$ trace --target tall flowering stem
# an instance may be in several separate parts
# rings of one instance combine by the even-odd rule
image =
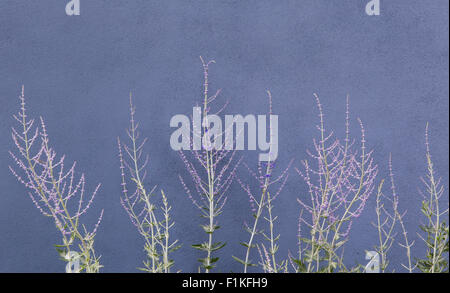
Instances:
[[[253,218],[252,225],[245,224],[245,229],[249,234],[249,241],[240,243],[245,247],[245,259],[241,259],[235,256],[232,257],[244,266],[243,272],[247,273],[249,267],[257,265],[250,260],[251,249],[256,247],[255,242],[256,235],[262,235],[265,240],[269,241],[270,246],[267,251],[270,256],[270,264],[265,261],[263,267],[272,272],[278,272],[280,266],[276,263],[275,256],[279,246],[275,243],[279,240],[279,235],[274,235],[274,223],[277,217],[272,214],[273,202],[281,192],[285,185],[289,176],[288,171],[292,162],[276,177],[272,177],[275,166],[275,161],[261,162],[261,160],[258,164],[257,172],[253,171],[247,164],[244,164],[251,176],[256,179],[259,185],[256,191],[251,188],[249,184],[244,182],[240,177],[236,179],[249,198]],[[263,217],[268,222],[269,229],[268,233],[258,226],[264,211],[267,211],[267,216]],[[270,189],[273,189],[273,198],[270,194]],[[263,244],[260,249],[265,249]]]
[[[404,215],[399,215],[398,206],[399,202],[394,183],[394,175],[392,169],[392,158],[390,154],[389,161],[389,174],[391,181],[391,189],[392,191],[391,195],[385,194],[383,191],[384,180],[382,180],[378,187],[376,198],[376,206],[375,211],[377,216],[376,223],[371,224],[376,228],[378,235],[378,243],[375,247],[376,252],[380,255],[381,261],[380,270],[383,274],[388,266],[389,262],[387,256],[395,240],[395,228],[399,219],[403,218]]]
[[[332,272],[339,268],[343,271],[348,271],[342,260],[343,245],[347,242],[353,221],[359,217],[363,211],[368,200],[374,189],[374,183],[378,170],[372,159],[372,151],[366,152],[365,131],[362,122],[358,119],[361,130],[361,137],[359,151],[355,146],[355,140],[350,140],[349,121],[349,104],[347,96],[346,127],[346,134],[343,142],[334,137],[333,131],[327,132],[324,125],[324,116],[318,95],[314,95],[319,111],[319,138],[313,140],[314,146],[314,151],[308,151],[312,164],[307,160],[302,161],[303,170],[295,169],[307,185],[309,196],[303,196],[297,200],[305,212],[300,220],[301,224],[306,226],[310,236],[298,238],[304,243],[303,248],[304,257],[295,261],[300,271],[309,272]],[[310,215],[308,220],[305,215]]]
[[[170,218],[170,207],[166,196],[163,190],[161,190],[162,203],[160,206],[162,214],[162,220],[158,220],[157,210],[157,206],[154,199],[156,186],[148,191],[144,183],[147,173],[146,168],[149,161],[149,156],[143,154],[143,149],[148,138],[140,139],[140,134],[138,130],[139,125],[135,120],[135,109],[130,93],[130,126],[127,130],[127,134],[130,141],[129,145],[121,143],[118,137],[118,142],[120,166],[122,181],[122,196],[120,200],[123,207],[129,216],[131,221],[145,241],[144,248],[147,254],[147,259],[144,263],[142,270],[153,273],[169,273],[174,263],[169,257],[169,254],[179,248],[178,240],[171,242],[169,238],[170,234],[170,230],[174,224]],[[131,191],[127,190],[129,185],[133,186]]]
[[[65,168],[65,156],[57,157],[55,150],[51,148],[44,120],[40,117],[40,126],[34,127],[35,119],[27,119],[24,90],[24,86],[19,97],[21,105],[19,113],[13,116],[21,127],[12,128],[12,137],[17,149],[16,153],[9,152],[16,164],[17,168],[8,167],[15,176],[29,191],[30,198],[42,214],[53,219],[62,237],[62,244],[55,245],[61,257],[68,262],[75,261],[80,263],[79,272],[96,273],[102,267],[99,262],[100,257],[95,254],[94,245],[94,238],[103,215],[103,209],[93,230],[88,231],[85,225],[80,223],[81,216],[85,214],[90,207],[98,191],[100,183],[86,200],[85,196],[85,177],[82,173],[79,179],[75,179],[75,161],[69,168]],[[78,202],[74,199],[78,198]]]
[[[411,249],[415,242],[410,240],[404,223],[404,219],[408,211],[400,212],[399,207],[399,197],[397,194],[394,177],[392,158],[390,154],[388,163],[389,169],[389,173],[391,194],[389,196],[383,192],[384,179],[379,185],[376,200],[376,208],[377,222],[372,224],[376,227],[378,234],[378,244],[374,247],[381,259],[381,264],[380,271],[384,274],[389,264],[388,257],[388,253],[392,247],[396,237],[396,226],[400,226],[403,242],[398,242],[399,245],[404,248],[406,252],[407,264],[402,263],[400,265],[410,273],[414,272],[418,264],[413,263],[411,255]]]
[[[449,226],[445,219],[448,219],[448,196],[446,207],[442,207],[441,199],[444,194],[445,189],[441,183],[441,179],[437,177],[431,155],[428,132],[428,125],[427,123],[425,135],[427,167],[427,173],[426,177],[421,179],[426,189],[420,192],[423,197],[422,208],[422,212],[428,222],[420,226],[424,233],[419,235],[426,245],[427,249],[426,254],[424,259],[419,259],[417,263],[418,267],[422,272],[431,273],[437,273],[448,272],[448,254],[446,259],[445,253],[449,253]]]
[[[395,226],[395,220],[392,215],[393,212],[398,224],[400,225],[403,242],[399,242],[398,244],[405,249],[408,262],[407,264],[401,263],[401,266],[406,269],[409,273],[413,273],[417,266],[417,264],[412,262],[411,249],[415,242],[410,240],[404,223],[404,219],[408,211],[400,212],[399,209],[399,198],[397,194],[394,177],[392,162],[392,157],[390,154],[389,161],[389,174],[391,185],[392,197],[393,198],[389,200],[392,204],[392,212],[389,213],[386,210],[386,222],[391,221],[391,226]],[[379,228],[384,235],[386,236],[385,247],[383,254],[380,252],[383,261],[382,265],[383,273],[386,268],[388,263],[387,258],[387,252],[391,247],[386,245],[392,241],[389,239],[394,239],[396,235],[392,235],[392,232],[388,233]],[[380,223],[378,227],[382,227]],[[390,226],[387,223],[386,226]],[[379,243],[382,243],[381,239]],[[382,247],[381,245],[378,247]]]
[[[267,192],[267,202],[266,206],[267,214],[264,218],[269,226],[268,233],[263,230],[261,232],[262,236],[268,243],[268,250],[266,250],[264,244],[260,244],[267,255],[270,257],[261,262],[264,272],[274,273],[287,272],[288,270],[288,260],[277,261],[276,254],[279,248],[278,241],[281,235],[280,234],[276,235],[275,232],[275,222],[278,217],[273,215],[273,200],[275,200],[275,196],[274,198],[271,197],[270,192]]]
[[[246,251],[244,260],[234,256],[232,257],[244,266],[243,272],[247,273],[249,267],[258,265],[251,261],[250,256],[252,248],[258,247],[260,256],[268,254],[270,259],[261,256],[261,263],[265,272],[278,272],[280,266],[276,263],[275,255],[278,249],[277,240],[280,238],[274,234],[274,222],[277,217],[272,216],[273,202],[281,192],[289,176],[288,171],[292,163],[292,159],[287,167],[279,175],[274,177],[273,175],[276,164],[275,160],[270,160],[266,162],[259,161],[257,167],[257,171],[252,170],[247,164],[243,163],[247,170],[251,178],[254,178],[258,184],[258,188],[254,191],[247,182],[238,177],[236,179],[248,197],[250,203],[253,216],[252,226],[245,224],[245,229],[250,234],[248,242],[241,242]],[[263,218],[268,222],[269,228],[269,233],[264,232],[264,229],[258,228],[258,225],[265,209],[269,215]],[[268,250],[263,244],[256,246],[255,242],[255,238],[260,233],[265,239],[269,241],[270,245]],[[269,90],[267,91],[269,99],[269,116],[272,115],[272,96]],[[269,187],[273,192],[273,197],[270,196]],[[264,254],[260,253],[264,250]]]
[[[188,196],[196,207],[201,211],[201,216],[207,220],[207,224],[201,225],[207,236],[208,240],[204,243],[192,245],[195,248],[206,253],[206,257],[199,260],[206,273],[210,272],[214,267],[219,258],[213,257],[213,253],[224,247],[226,243],[214,241],[214,232],[221,227],[217,224],[217,218],[222,212],[227,199],[227,192],[235,176],[236,170],[241,160],[235,160],[236,150],[227,150],[225,147],[225,142],[219,144],[216,136],[214,143],[203,140],[201,150],[196,150],[191,140],[191,145],[190,149],[191,158],[188,158],[182,149],[179,153],[181,158],[193,182],[198,198],[194,198],[193,193],[186,183],[182,176],[178,176]],[[227,103],[217,111],[215,113],[211,113],[212,102],[218,97],[220,90],[210,97],[209,90],[209,67],[214,61],[206,62],[201,56],[204,78],[202,107],[203,121],[201,128],[201,134],[196,131],[191,131],[193,136],[202,138],[202,135],[206,134],[210,128],[210,124],[208,120],[208,114],[217,114],[224,110]],[[219,136],[225,136],[225,130]]]

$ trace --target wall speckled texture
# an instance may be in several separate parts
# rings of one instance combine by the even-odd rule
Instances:
[[[185,246],[175,254],[176,268],[185,271],[197,271],[199,253],[189,246],[204,237],[196,210],[184,193],[176,175],[186,172],[177,154],[169,147],[169,118],[178,113],[189,113],[201,94],[202,78],[200,55],[218,62],[211,68],[212,88],[223,88],[222,98],[231,100],[227,113],[256,114],[265,113],[267,108],[265,90],[270,89],[274,97],[274,110],[280,121],[279,165],[285,165],[293,156],[298,167],[316,131],[317,113],[312,93],[320,94],[328,125],[343,135],[346,93],[350,94],[353,129],[357,135],[357,116],[365,123],[368,142],[380,167],[380,178],[386,176],[388,156],[392,153],[401,206],[409,211],[405,222],[414,236],[420,217],[419,176],[425,173],[424,132],[426,121],[430,123],[432,152],[437,169],[448,187],[449,152],[448,135],[449,88],[448,83],[448,1],[381,1],[381,16],[369,18],[364,11],[366,0],[333,1],[318,0],[286,1],[213,1],[81,0],[81,17],[67,17],[61,0],[30,1],[18,0],[0,0],[0,240],[0,272],[63,271],[65,263],[59,261],[53,246],[60,239],[52,222],[38,213],[23,188],[9,172],[8,167],[12,162],[7,151],[14,148],[10,135],[10,128],[14,122],[12,115],[17,111],[20,86],[24,83],[30,115],[45,117],[52,141],[57,151],[67,154],[67,160],[78,160],[78,171],[85,171],[91,190],[100,181],[103,185],[87,220],[93,223],[101,208],[105,208],[105,215],[97,236],[96,245],[106,272],[135,272],[144,257],[142,242],[119,203],[120,177],[115,137],[123,135],[128,122],[128,92],[133,91],[143,134],[151,139],[146,147],[151,156],[149,183],[163,187],[172,201],[175,224],[174,234]],[[239,271],[241,267],[229,255],[243,248],[238,244],[247,237],[241,225],[250,219],[250,210],[246,196],[236,184],[232,188],[228,204],[220,218],[222,229],[217,232],[217,240],[229,242],[223,251],[217,272]],[[281,254],[295,250],[297,218],[299,207],[295,200],[308,190],[293,172],[283,193],[277,200],[275,211],[280,216],[277,228],[281,235]],[[376,234],[370,223],[374,215],[374,197],[364,214],[354,226],[346,252],[348,263],[365,263],[364,250],[372,249]],[[403,251],[395,244],[391,256],[391,263],[395,269],[403,258]],[[245,154],[248,164],[255,164],[256,152]],[[419,253],[423,246],[417,245],[413,251]]]

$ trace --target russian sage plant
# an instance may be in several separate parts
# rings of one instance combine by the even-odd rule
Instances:
[[[403,214],[397,213],[398,222],[399,222],[401,229],[401,233],[403,237],[403,242],[399,242],[398,245],[405,249],[405,252],[408,263],[407,264],[401,263],[401,266],[406,269],[409,273],[413,273],[417,266],[417,263],[413,263],[412,258],[411,248],[415,245],[415,241],[411,241],[408,237],[408,233],[405,226],[404,221],[404,217],[406,214],[406,210]]]
[[[99,261],[100,257],[96,255],[94,248],[94,238],[103,215],[103,209],[92,231],[88,231],[85,225],[80,222],[81,216],[85,214],[91,205],[100,186],[100,183],[86,200],[85,195],[85,177],[82,173],[79,179],[75,179],[75,161],[70,167],[66,168],[64,155],[58,158],[55,150],[51,147],[44,120],[40,117],[40,127],[34,125],[35,120],[27,117],[25,104],[24,87],[22,87],[22,91],[19,97],[21,103],[20,112],[14,116],[20,126],[12,129],[12,137],[17,149],[17,153],[9,152],[16,164],[22,175],[17,172],[10,166],[11,171],[19,181],[29,190],[28,194],[35,205],[42,214],[53,219],[57,228],[61,233],[62,243],[55,246],[62,259],[68,262],[75,261],[81,263],[77,272],[97,273],[102,266]],[[78,197],[78,202],[73,201]]]
[[[384,180],[379,184],[376,198],[376,206],[375,211],[377,216],[376,223],[371,224],[377,229],[378,239],[378,244],[374,247],[376,252],[380,255],[380,272],[385,273],[389,264],[388,254],[396,240],[396,226],[400,224],[402,231],[403,238],[405,242],[404,244],[398,243],[407,250],[408,262],[407,266],[402,263],[402,266],[412,272],[413,268],[410,255],[410,250],[414,243],[415,242],[409,242],[403,219],[407,212],[399,213],[399,198],[396,191],[392,162],[392,156],[390,153],[389,160],[389,172],[391,193],[389,195],[384,192],[383,191]]]
[[[163,190],[161,190],[162,203],[160,207],[162,212],[162,220],[158,220],[157,207],[154,200],[156,187],[147,190],[144,183],[147,174],[146,168],[149,161],[148,155],[143,156],[143,151],[147,138],[145,138],[141,141],[139,136],[138,125],[135,120],[135,107],[133,106],[131,93],[130,96],[130,125],[127,130],[127,134],[130,141],[130,146],[121,143],[118,137],[118,142],[120,165],[122,181],[122,196],[120,200],[123,207],[129,216],[131,221],[145,241],[145,250],[148,258],[144,262],[144,268],[140,268],[141,270],[153,273],[169,273],[174,261],[170,259],[169,254],[179,248],[178,239],[172,242],[169,238],[170,234],[170,230],[174,224],[171,220],[170,215],[171,206],[170,208],[167,198]],[[127,187],[130,185],[134,186],[130,192]]]
[[[437,273],[448,272],[449,233],[449,227],[446,218],[448,221],[448,197],[446,207],[442,208],[441,199],[444,193],[444,187],[441,183],[441,179],[437,177],[431,155],[428,132],[428,125],[427,123],[425,135],[427,167],[427,173],[426,177],[421,179],[426,189],[420,193],[423,197],[421,210],[426,219],[426,223],[420,226],[423,233],[418,235],[424,242],[427,248],[425,257],[417,261],[418,268],[423,272],[430,273]],[[447,252],[447,258],[445,255]]]
[[[414,245],[415,241],[409,240],[407,231],[404,222],[404,218],[408,211],[400,212],[399,209],[399,198],[396,191],[392,162],[392,157],[390,154],[389,161],[389,175],[391,184],[392,198],[385,197],[393,205],[389,213],[382,202],[382,199],[377,196],[377,213],[378,217],[377,227],[379,235],[379,246],[376,247],[377,251],[381,256],[382,263],[381,268],[381,272],[385,272],[388,265],[387,254],[391,247],[392,243],[395,239],[394,227],[396,222],[400,225],[403,242],[398,243],[401,247],[405,249],[407,261],[407,264],[401,263],[401,266],[406,269],[409,273],[413,272],[417,266],[417,264],[413,263],[411,255],[411,249]],[[381,219],[383,212],[386,216],[384,221]],[[380,186],[377,194],[379,194],[382,186]]]
[[[257,191],[253,191],[248,184],[238,177],[236,179],[242,188],[248,196],[252,211],[253,220],[251,225],[245,224],[245,229],[249,234],[249,240],[240,244],[245,247],[245,258],[243,259],[233,256],[232,257],[244,266],[243,272],[246,273],[249,266],[258,266],[250,260],[251,248],[257,247],[260,257],[260,262],[262,267],[265,272],[279,272],[284,263],[277,263],[276,258],[276,253],[278,249],[277,243],[279,236],[274,234],[274,223],[277,217],[272,214],[273,202],[278,196],[285,185],[288,178],[288,171],[292,162],[292,160],[286,169],[277,177],[273,177],[273,171],[276,164],[274,160],[271,160],[269,155],[269,161],[265,162],[259,161],[257,171],[253,171],[247,164],[243,163],[248,171],[249,175],[257,180],[258,186]],[[268,222],[269,229],[268,233],[258,227],[261,218],[264,211],[267,211],[267,216],[263,217]],[[266,249],[265,244],[255,245],[255,237],[260,234],[263,238],[269,242],[269,249]],[[272,115],[272,97],[270,91],[268,91],[269,103],[269,116]],[[269,186],[271,189],[275,188],[273,196],[270,195]]]
[[[220,90],[209,96],[209,67],[214,61],[205,62],[201,57],[204,79],[201,113],[204,118],[201,127],[193,127],[192,135],[201,139],[202,149],[193,148],[194,140],[190,142],[190,157],[181,149],[179,154],[192,180],[192,188],[178,175],[184,190],[205,221],[201,226],[206,234],[206,241],[192,246],[206,254],[200,261],[203,270],[208,273],[214,268],[219,258],[214,254],[226,244],[216,240],[216,232],[219,228],[218,219],[227,201],[227,192],[235,178],[248,197],[253,217],[250,224],[245,223],[245,229],[249,234],[248,240],[241,243],[245,249],[242,258],[231,256],[243,266],[243,272],[247,273],[250,267],[258,267],[265,273],[288,272],[288,263],[297,273],[326,272],[360,272],[362,266],[347,268],[343,258],[344,246],[348,241],[353,221],[361,215],[369,198],[374,191],[378,167],[373,161],[372,152],[366,150],[365,130],[360,119],[361,139],[350,139],[349,98],[346,102],[345,136],[342,141],[334,136],[333,131],[326,131],[322,106],[318,96],[314,94],[319,113],[318,137],[313,139],[314,151],[306,151],[310,159],[302,161],[303,169],[295,169],[306,184],[308,192],[297,199],[301,207],[298,220],[296,257],[290,251],[286,260],[277,256],[279,235],[275,230],[276,216],[273,211],[274,204],[287,182],[292,161],[275,176],[276,161],[270,158],[267,162],[259,161],[255,170],[243,163],[250,176],[238,178],[235,173],[243,158],[236,159],[236,150],[227,149],[222,140],[211,142],[207,134],[213,132],[207,115],[211,115],[212,102],[219,96]],[[102,210],[94,227],[89,231],[82,222],[82,216],[86,214],[100,188],[100,183],[87,198],[85,175],[75,176],[76,161],[67,167],[64,155],[59,157],[51,146],[43,117],[38,124],[27,116],[24,91],[22,86],[19,114],[13,116],[20,125],[12,128],[12,138],[16,147],[16,152],[9,152],[17,167],[9,167],[14,176],[28,189],[30,198],[43,215],[52,218],[61,236],[61,242],[55,246],[61,258],[69,263],[79,262],[76,272],[98,273],[102,266],[94,248],[94,239],[103,215]],[[444,198],[445,189],[437,175],[431,156],[427,123],[425,134],[427,173],[422,180],[424,187],[421,211],[426,221],[418,234],[426,246],[425,257],[413,260],[412,248],[415,243],[408,235],[404,220],[407,212],[400,212],[391,156],[388,163],[390,192],[384,191],[385,180],[381,180],[376,192],[375,207],[376,218],[373,224],[377,232],[375,249],[381,260],[381,272],[388,272],[390,250],[395,242],[405,249],[406,260],[400,264],[409,274],[419,270],[426,273],[448,272],[449,234],[448,219],[448,198]],[[125,144],[118,138],[122,193],[120,202],[144,241],[144,249],[147,257],[141,270],[153,273],[170,273],[174,263],[169,255],[181,246],[169,236],[174,223],[170,218],[171,207],[163,190],[156,192],[156,187],[147,189],[145,184],[149,159],[144,150],[147,139],[140,139],[139,126],[135,119],[135,107],[130,93],[130,125],[127,131],[129,141]],[[272,98],[269,91],[269,115],[272,115]],[[260,258],[258,264],[251,259],[257,252]],[[257,187],[253,188],[248,180],[256,180]],[[402,237],[401,242],[396,239],[398,232]],[[226,104],[213,114],[224,110]],[[226,130],[219,135],[224,137]]]
[[[291,259],[297,266],[297,272],[320,272],[349,271],[343,263],[343,248],[348,239],[349,234],[353,221],[359,217],[363,211],[367,201],[374,190],[374,181],[377,174],[377,167],[372,158],[372,151],[366,151],[365,131],[362,122],[358,119],[361,130],[361,137],[359,151],[355,147],[355,140],[350,141],[349,126],[349,105],[347,96],[346,124],[346,134],[343,142],[335,138],[332,131],[328,132],[325,130],[322,107],[318,96],[314,95],[318,106],[320,122],[318,126],[319,138],[313,140],[315,152],[307,151],[315,165],[307,160],[303,161],[304,170],[295,169],[308,186],[309,199],[303,196],[297,200],[310,218],[305,218],[305,213],[301,213],[300,223],[308,228],[309,234],[298,236],[301,245],[298,258]]]
[[[378,239],[378,244],[374,247],[376,252],[380,255],[380,272],[383,273],[385,272],[389,264],[387,256],[389,251],[392,247],[395,240],[395,229],[397,221],[397,216],[396,211],[398,203],[398,198],[394,197],[389,197],[382,191],[384,182],[384,180],[382,180],[378,187],[376,198],[376,206],[375,210],[377,215],[376,222],[371,224],[377,229]],[[388,210],[386,203],[391,204],[391,209]]]
[[[230,186],[234,178],[236,170],[241,160],[234,160],[236,150],[226,150],[224,141],[219,147],[217,144],[217,137],[215,137],[216,141],[212,143],[203,139],[201,150],[197,150],[193,147],[191,141],[191,158],[189,159],[181,149],[179,152],[180,156],[186,168],[192,179],[199,200],[194,198],[190,189],[180,174],[179,178],[188,196],[196,207],[201,211],[201,217],[206,219],[206,224],[202,225],[203,230],[207,235],[207,241],[200,244],[195,244],[191,246],[205,253],[207,257],[199,259],[202,267],[206,273],[210,272],[214,267],[219,258],[213,256],[213,253],[224,247],[227,243],[214,240],[214,234],[216,230],[220,228],[216,219],[222,212],[227,199],[226,193]],[[215,113],[211,113],[211,106],[213,101],[218,97],[220,90],[210,97],[209,92],[209,65],[216,62],[212,61],[206,62],[200,57],[203,67],[204,80],[203,89],[202,113],[204,118],[200,133],[192,130],[192,135],[202,138],[210,128],[210,121],[208,121],[208,114],[217,114],[224,110],[227,103]],[[225,131],[220,134],[220,136],[225,136]]]
[[[288,272],[288,259],[284,259],[280,261],[277,261],[276,254],[280,246],[277,243],[280,238],[280,234],[275,236],[274,228],[274,224],[278,217],[273,215],[273,201],[277,196],[271,197],[269,192],[267,190],[267,201],[266,206],[267,213],[268,215],[263,218],[267,221],[269,227],[269,231],[268,233],[263,230],[260,232],[263,237],[268,243],[268,248],[265,247],[264,243],[256,244],[260,257],[260,263],[262,268],[265,273],[275,273]],[[261,252],[261,249],[264,253],[264,256]]]

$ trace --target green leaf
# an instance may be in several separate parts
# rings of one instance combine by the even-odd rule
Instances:
[[[251,262],[246,263],[245,261],[237,257],[233,256],[232,257],[232,258],[243,265],[252,266],[256,266],[256,265],[251,263]]]
[[[222,248],[226,245],[226,243],[218,242],[216,243],[214,243],[211,248],[211,251],[216,251]]]
[[[219,259],[219,257],[214,257],[216,258],[211,258],[210,262],[211,264],[217,262]]]
[[[292,260],[296,265],[297,263],[298,268],[300,272],[305,272],[306,270],[306,264],[301,261],[300,259],[292,259]]]
[[[241,245],[245,247],[249,248],[249,245],[248,243],[244,242],[240,242]],[[252,244],[250,247],[251,248],[257,247],[254,245],[256,244]]]
[[[192,247],[203,251],[208,251],[208,244],[206,243],[201,243],[203,244],[198,244],[192,245]]]

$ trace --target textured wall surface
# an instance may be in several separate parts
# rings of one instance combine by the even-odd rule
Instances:
[[[133,92],[143,135],[150,137],[147,147],[151,160],[148,184],[164,188],[173,206],[173,217],[176,222],[173,235],[185,245],[175,254],[176,268],[185,272],[197,270],[200,254],[189,246],[204,239],[197,211],[185,194],[177,174],[187,175],[182,162],[169,145],[170,134],[169,119],[177,113],[189,114],[202,93],[202,71],[199,55],[217,61],[211,68],[211,88],[223,88],[221,99],[231,101],[226,113],[262,114],[267,112],[266,89],[270,89],[274,98],[274,112],[279,115],[279,166],[286,165],[291,158],[295,158],[294,166],[299,166],[316,135],[317,111],[312,93],[318,93],[323,103],[327,126],[344,135],[345,97],[350,94],[352,131],[358,139],[357,116],[365,123],[368,143],[380,168],[379,179],[386,177],[388,156],[392,153],[401,209],[407,209],[406,224],[413,239],[420,220],[419,178],[426,171],[424,136],[426,121],[430,123],[431,145],[436,167],[447,187],[449,166],[448,137],[449,92],[448,79],[448,1],[381,1],[381,15],[370,17],[364,13],[366,0],[331,1],[319,0],[284,1],[250,0],[211,1],[81,0],[81,15],[70,17],[65,14],[65,0],[34,1],[0,0],[0,272],[62,271],[65,264],[59,260],[52,244],[59,244],[59,236],[51,220],[40,215],[27,195],[25,188],[11,175],[7,167],[13,163],[7,151],[15,148],[9,133],[20,104],[17,97],[24,83],[30,116],[45,116],[50,137],[57,151],[78,162],[78,171],[84,171],[91,191],[99,181],[102,187],[85,221],[94,225],[100,209],[106,209],[96,240],[96,250],[101,254],[105,272],[135,272],[144,257],[142,241],[119,203],[120,177],[116,138],[124,135],[128,122],[128,92]],[[238,185],[233,184],[225,211],[219,218],[222,227],[217,233],[216,238],[228,244],[219,254],[218,272],[239,271],[242,267],[231,258],[231,254],[244,255],[240,242],[247,239],[242,224],[251,219],[248,199]],[[275,213],[279,215],[277,230],[281,235],[281,256],[296,250],[297,217],[300,208],[295,199],[306,195],[307,188],[292,169],[287,186],[276,202]],[[365,263],[365,252],[375,245],[376,232],[370,223],[374,217],[374,198],[371,198],[363,215],[354,225],[346,252],[348,263]],[[397,269],[404,256],[397,244],[391,253],[391,264]],[[255,152],[244,153],[247,164],[255,165],[257,157]],[[413,250],[420,256],[424,247],[418,243]]]

